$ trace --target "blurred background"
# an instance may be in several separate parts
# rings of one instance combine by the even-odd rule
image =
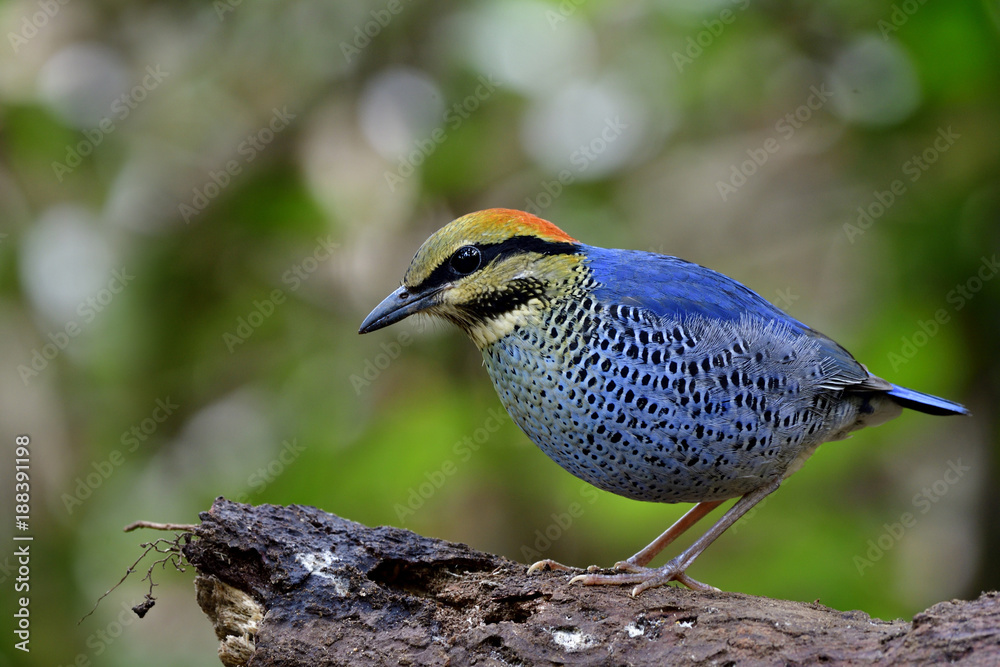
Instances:
[[[219,495],[251,503],[310,504],[369,525],[390,524],[529,562],[546,557],[575,565],[610,564],[637,551],[689,507],[638,503],[591,489],[548,460],[505,416],[474,346],[455,329],[417,318],[367,336],[356,335],[363,316],[398,284],[414,251],[431,232],[461,214],[488,207],[526,208],[591,244],[674,254],[724,272],[847,347],[878,376],[968,404],[974,418],[936,418],[914,413],[820,449],[803,470],[706,552],[690,573],[723,589],[858,609],[883,618],[908,617],[936,602],[1000,587],[1000,531],[997,333],[1000,329],[1000,2],[538,1],[209,2],[16,0],[0,5],[0,417],[2,489],[12,489],[14,436],[31,437],[31,654],[16,651],[6,630],[0,664],[217,665],[215,635],[195,603],[191,572],[155,571],[157,604],[141,622],[127,610],[146,594],[145,565],[80,625],[77,621],[140,554],[138,542],[162,535],[121,533],[134,519],[192,523]],[[0,581],[7,628],[16,575],[12,493],[2,498]]]

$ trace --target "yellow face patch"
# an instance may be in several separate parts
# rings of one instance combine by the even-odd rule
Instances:
[[[499,291],[516,280],[535,278],[548,283],[561,283],[568,279],[582,260],[579,255],[568,255],[548,256],[535,253],[525,253],[496,261],[473,274],[462,278],[455,282],[452,287],[442,294],[442,304],[457,306],[472,302],[489,293]]]
[[[583,257],[579,255],[545,255],[530,252],[498,259],[475,273],[462,277],[441,291],[437,304],[427,309],[427,313],[450,321],[463,329],[480,349],[509,334],[517,326],[534,324],[551,302],[567,290],[567,286],[577,282],[574,274],[582,268]]]
[[[578,255],[545,256],[533,252],[498,260],[477,273],[464,277],[442,293],[440,303],[431,312],[452,321],[466,331],[480,349],[510,333],[516,326],[533,324],[548,306],[549,301],[560,293],[574,278],[573,274],[580,269],[583,258]],[[476,317],[474,311],[466,310],[469,305],[499,297],[505,288],[520,281],[527,281],[538,285],[538,291],[517,306],[499,311],[488,317]]]

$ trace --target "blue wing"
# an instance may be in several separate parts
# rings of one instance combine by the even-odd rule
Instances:
[[[604,286],[595,291],[595,296],[624,305],[639,306],[663,317],[678,319],[693,315],[737,321],[743,314],[753,314],[768,319],[778,320],[796,330],[807,330],[806,326],[790,317],[745,286],[724,275],[702,266],[675,257],[634,250],[609,250],[589,246],[585,252],[595,276]]]
[[[934,415],[969,414],[967,409],[957,403],[895,385],[873,375],[839,344],[788,315],[745,286],[726,276],[705,267],[670,256],[634,250],[609,250],[588,246],[585,251],[590,267],[601,286],[595,290],[595,296],[604,302],[641,307],[664,319],[682,320],[695,315],[733,321],[747,315],[782,324],[792,331],[815,341],[825,359],[828,375],[826,380],[829,385],[857,391],[885,392],[901,406]]]
[[[594,277],[603,285],[594,291],[596,297],[607,302],[641,307],[666,320],[681,320],[694,316],[733,321],[748,316],[782,324],[793,332],[815,341],[826,360],[827,382],[832,386],[887,390],[893,385],[872,375],[846,350],[834,341],[788,315],[742,284],[716,271],[675,257],[640,251],[616,250],[588,247],[586,251]]]

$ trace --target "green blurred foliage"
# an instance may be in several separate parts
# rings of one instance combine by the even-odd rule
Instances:
[[[21,0],[0,5],[0,270],[0,422],[5,452],[19,433],[32,436],[31,654],[0,645],[0,664],[216,665],[214,633],[196,607],[189,572],[155,571],[157,605],[141,622],[124,609],[142,600],[144,565],[79,626],[76,622],[139,555],[142,536],[119,531],[134,519],[193,523],[219,494],[253,503],[310,504],[366,524],[394,524],[526,561],[547,556],[573,565],[610,564],[639,550],[687,508],[634,502],[589,488],[544,457],[503,414],[474,346],[445,325],[417,319],[362,338],[355,333],[363,315],[397,284],[420,241],[454,216],[492,206],[532,208],[587,243],[671,253],[724,271],[842,343],[880,376],[969,404],[974,418],[945,420],[914,414],[823,448],[783,488],[712,546],[691,573],[726,590],[820,602],[885,618],[907,617],[937,601],[999,586],[1000,500],[997,496],[1000,288],[989,268],[1000,247],[1000,76],[996,3],[838,2],[473,2],[49,3]],[[14,584],[10,546],[0,552],[5,619]],[[0,537],[11,546],[13,506],[7,493]],[[0,466],[3,488],[13,488],[11,455]],[[970,468],[952,483],[942,480],[957,461]],[[916,521],[897,536],[895,525],[909,512]],[[599,139],[609,122],[625,128]]]

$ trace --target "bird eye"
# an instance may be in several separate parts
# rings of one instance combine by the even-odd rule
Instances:
[[[467,275],[477,270],[480,266],[482,259],[480,250],[474,246],[463,246],[456,251],[450,259],[450,265],[456,272],[462,275]]]

